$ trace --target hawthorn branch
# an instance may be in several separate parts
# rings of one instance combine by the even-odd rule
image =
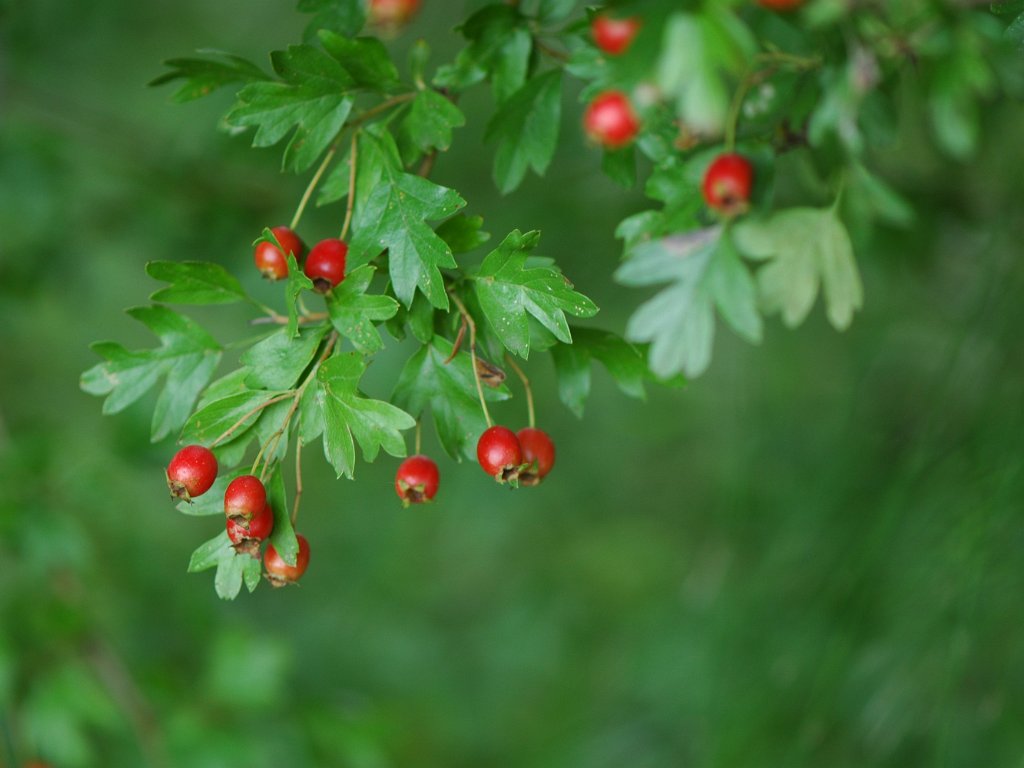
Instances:
[[[352,219],[354,207],[357,166],[357,149],[358,145],[357,140],[360,131],[356,130],[352,132],[350,157],[350,170],[348,192],[348,198],[346,202],[346,207],[345,216],[340,236],[341,241],[346,239]]]
[[[312,194],[318,185],[322,176],[333,159],[337,150],[337,139],[332,145],[312,178],[310,182],[307,186],[289,226],[294,231],[298,226],[305,209]]]
[[[464,304],[453,291],[448,293],[459,310],[462,316],[464,322],[468,325],[470,334],[470,354],[474,378],[478,395],[488,428],[494,425],[487,406],[478,370],[476,352],[476,326],[474,321]]]
[[[532,388],[529,380],[520,366],[518,365],[510,354],[506,352],[505,357],[506,361],[521,380],[526,394],[528,414],[528,425],[531,429],[535,427],[535,412]]]
[[[210,444],[210,448],[215,447],[221,443],[231,435],[239,428],[250,418],[264,409],[276,403],[287,399],[292,396],[292,392],[288,392],[269,399],[249,411]]]

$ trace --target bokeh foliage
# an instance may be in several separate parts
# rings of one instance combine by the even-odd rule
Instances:
[[[979,116],[978,153],[954,162],[921,116],[928,88],[907,75],[904,114],[891,145],[874,150],[874,161],[916,209],[912,224],[854,233],[865,285],[865,309],[847,333],[835,335],[819,307],[795,334],[770,321],[758,348],[721,334],[709,373],[682,391],[653,389],[646,404],[627,399],[601,373],[580,422],[559,403],[548,364],[533,365],[541,416],[560,446],[557,472],[530,495],[503,493],[473,465],[442,461],[442,497],[430,508],[402,511],[390,488],[394,464],[377,461],[354,484],[311,462],[302,521],[314,553],[304,586],[223,605],[204,579],[183,573],[194,542],[215,534],[210,520],[175,515],[160,477],[171,445],[148,443],[151,401],[108,420],[78,388],[78,373],[94,361],[87,342],[126,333],[120,310],[160,286],[143,272],[148,260],[202,258],[234,267],[248,262],[252,237],[289,214],[303,181],[278,174],[278,158],[210,130],[224,102],[178,107],[142,85],[157,72],[157,61],[202,44],[255,56],[301,38],[304,21],[288,5],[184,2],[0,3],[0,319],[5,334],[0,360],[0,738],[0,766],[42,757],[57,766],[498,766],[1013,765],[1024,752],[1021,503],[1024,498],[1024,308],[1021,107],[994,102]],[[495,233],[526,225],[544,230],[544,246],[602,308],[602,326],[622,328],[635,300],[608,279],[619,259],[613,224],[646,204],[601,178],[598,155],[571,137],[542,181],[528,176],[514,196],[495,192],[483,127],[470,121],[434,176],[467,196]],[[421,34],[442,42],[464,8],[454,2],[422,16],[398,48]],[[383,395],[399,374],[398,355],[369,373]],[[492,407],[511,423],[524,420],[521,399]],[[563,135],[575,137],[578,113],[564,115]]]

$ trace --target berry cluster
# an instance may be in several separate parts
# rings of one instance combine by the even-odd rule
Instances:
[[[641,129],[641,121],[629,97],[620,90],[606,90],[595,97],[586,108],[583,119],[584,131],[590,139],[607,150],[619,150],[631,145]],[[753,167],[748,159],[731,151],[716,157],[708,168],[702,186],[704,200],[710,209],[727,219],[747,211],[753,184]],[[642,26],[641,20],[635,17],[617,18],[604,11],[595,15],[591,23],[591,34],[596,47],[606,54],[615,57],[626,54]],[[802,0],[757,0],[759,5],[774,11],[792,11],[802,4]]]
[[[224,493],[224,507],[227,535],[236,552],[258,558],[262,544],[270,537],[274,528],[274,513],[267,499],[266,488],[260,479],[252,475],[243,475],[231,480]],[[208,448],[197,445],[189,445],[178,451],[169,463],[166,473],[168,487],[173,498],[189,501],[206,493],[214,485],[218,470],[217,458]],[[264,555],[265,577],[276,587],[299,581],[306,569],[309,559],[309,544],[303,536],[297,535],[299,550],[295,564],[288,564],[269,542]]]
[[[335,238],[322,239],[306,254],[306,247],[300,237],[289,227],[279,226],[271,229],[277,244],[263,239],[257,243],[254,252],[254,263],[263,276],[271,280],[282,280],[288,277],[288,263],[286,254],[292,255],[298,263],[303,263],[303,273],[312,280],[316,291],[326,294],[344,280],[348,246],[343,240]]]
[[[499,483],[506,483],[513,487],[538,485],[553,467],[555,460],[555,447],[549,436],[542,430],[530,427],[514,432],[504,426],[492,426],[483,432],[477,444],[477,459],[482,469]]]

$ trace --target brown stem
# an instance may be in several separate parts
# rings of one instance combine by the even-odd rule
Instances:
[[[428,177],[432,171],[438,154],[436,148],[426,155],[417,171],[417,175],[424,178]]]
[[[528,416],[528,425],[531,429],[535,427],[535,414],[533,394],[530,382],[524,372],[509,353],[505,353],[505,357],[507,362],[513,369],[523,384],[527,400]]]
[[[463,303],[455,293],[450,293],[451,298],[456,305],[469,328],[470,334],[470,352],[472,368],[478,394],[484,416],[488,427],[494,426],[488,409],[484,395],[478,371],[476,354],[475,350],[476,342],[476,324]]]
[[[291,397],[293,393],[289,392],[274,397],[253,408],[244,415],[216,439],[212,442],[210,447],[215,447],[221,443],[231,435],[251,417],[267,407]]]
[[[377,105],[361,114],[349,123],[349,126],[354,127],[360,125],[373,117],[390,109],[413,99],[418,95],[418,91],[413,91],[407,93],[401,94]]]
[[[272,456],[289,425],[291,420],[298,408],[305,390],[316,375],[321,364],[330,354],[338,339],[338,331],[332,331],[324,350],[300,386],[289,395],[294,399],[283,420],[280,428],[273,433],[261,447],[249,474],[254,474],[256,469],[264,455]],[[272,460],[268,458],[265,462],[259,479],[263,480],[269,470]],[[269,448],[273,443],[273,449]]]
[[[450,354],[443,362],[443,364],[447,365],[454,359],[461,347],[467,327],[466,319],[464,315],[462,315],[458,332],[452,346],[452,350]]]
[[[289,318],[275,313],[273,316],[267,316],[256,318],[250,321],[250,325],[288,325]],[[305,315],[299,315],[298,320],[299,324],[306,324],[325,320],[330,316],[325,312],[311,312]]]

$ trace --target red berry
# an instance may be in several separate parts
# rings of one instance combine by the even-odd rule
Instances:
[[[753,184],[754,170],[750,162],[742,155],[731,153],[719,155],[709,166],[703,179],[703,195],[709,207],[727,216],[732,216],[747,210]]]
[[[343,240],[331,238],[320,241],[311,249],[305,263],[304,272],[314,283],[314,289],[321,293],[326,293],[343,281],[345,274],[346,257],[348,250],[347,244]]]
[[[625,147],[633,141],[639,129],[639,121],[626,95],[619,91],[606,91],[597,96],[586,109],[584,116],[584,129],[591,138],[606,148],[613,149]]]
[[[272,544],[268,544],[264,557],[264,563],[267,577],[273,586],[279,587],[296,582],[300,579],[308,567],[310,552],[308,543],[304,536],[297,535],[299,549],[295,565],[288,565],[276,550]]]
[[[254,251],[254,260],[257,267],[264,277],[273,280],[278,280],[286,278],[288,274],[288,265],[285,253],[291,253],[298,261],[305,252],[305,245],[295,232],[284,225],[270,229],[284,250],[283,251],[270,242],[262,241],[257,244]]]
[[[245,475],[232,480],[225,492],[224,503],[226,516],[230,519],[247,523],[266,508],[266,491],[264,485],[257,477],[250,475]]]
[[[427,456],[415,455],[404,460],[396,471],[395,486],[396,492],[406,506],[431,501],[436,495],[439,485],[439,472],[436,463]]]
[[[274,514],[268,503],[259,514],[255,515],[249,520],[227,518],[226,528],[229,539],[238,553],[248,553],[254,557],[258,556],[260,543],[265,540],[271,535],[274,525]]]
[[[522,450],[516,435],[510,430],[501,426],[492,426],[483,432],[478,442],[477,449],[477,456],[479,464],[486,473],[492,476],[500,483],[508,482],[517,484],[519,471],[523,463]]]
[[[547,433],[539,429],[528,427],[520,430],[516,435],[522,449],[523,462],[528,465],[519,473],[519,483],[525,486],[531,486],[538,485],[541,481],[551,470],[555,462],[555,447]]]
[[[802,4],[803,0],[757,0],[758,4],[767,9],[778,11],[785,11],[794,10]]]
[[[397,26],[405,23],[417,12],[421,0],[370,0],[369,9],[369,16],[371,23],[382,26]]]
[[[172,496],[187,501],[208,491],[216,479],[218,468],[217,460],[209,449],[198,445],[189,445],[178,451],[169,464],[166,471],[167,484]]]
[[[628,49],[640,28],[641,24],[638,18],[615,19],[604,12],[595,16],[591,25],[591,32],[596,45],[607,54],[614,56],[620,55]]]

